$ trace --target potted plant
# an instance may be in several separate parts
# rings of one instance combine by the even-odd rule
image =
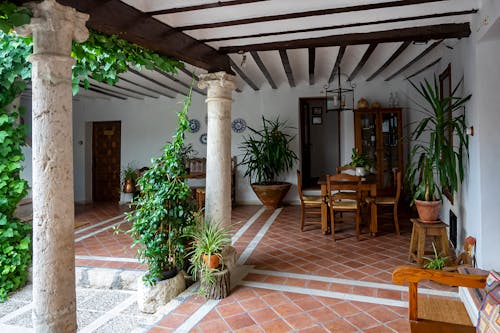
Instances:
[[[123,182],[123,189],[122,189],[124,193],[134,193],[136,190],[136,186],[135,188],[137,175],[136,169],[129,164],[122,172]]]
[[[367,174],[371,164],[371,162],[366,154],[360,152],[357,148],[353,148],[352,151],[351,161],[349,165],[356,167],[356,175],[359,176],[364,176]]]
[[[464,178],[464,165],[468,156],[468,138],[465,133],[466,127],[464,113],[460,112],[467,101],[471,98],[470,94],[464,97],[457,97],[456,93],[463,80],[458,83],[449,97],[441,98],[436,77],[433,85],[426,80],[418,85],[410,82],[419,94],[424,98],[426,105],[420,105],[425,115],[417,124],[410,136],[413,146],[409,152],[408,163],[405,178],[410,190],[421,221],[437,221],[442,201],[442,186],[447,187],[452,193],[457,191]],[[448,134],[452,133],[454,142],[450,142]]]
[[[217,282],[215,274],[224,269],[224,264],[222,254],[225,247],[230,245],[231,239],[229,230],[218,222],[207,220],[202,217],[195,227],[187,234],[192,240],[192,249],[189,254],[191,264],[188,272],[192,274],[194,280],[200,278],[200,286],[199,293],[205,297],[209,296],[209,289]],[[229,284],[229,277],[227,281]]]
[[[190,102],[190,93],[184,104],[184,108],[178,113],[178,127],[172,141],[166,144],[160,156],[152,160],[152,166],[143,173],[137,181],[141,193],[134,201],[135,209],[126,215],[127,220],[133,223],[131,228],[128,232],[133,238],[133,246],[138,246],[137,255],[143,263],[147,264],[148,272],[144,275],[143,280],[147,285],[155,285],[157,281],[173,276],[177,273],[178,268],[182,267],[185,254],[185,247],[184,236],[186,229],[193,225],[195,209],[191,196],[191,191],[187,183],[185,165],[182,159],[183,151],[184,134],[189,126],[187,112]]]
[[[278,181],[278,177],[292,168],[297,157],[294,151],[290,149],[289,144],[295,138],[284,130],[292,128],[287,126],[285,121],[281,121],[278,117],[273,120],[262,117],[262,129],[258,130],[248,127],[253,134],[245,138],[240,147],[244,154],[242,160],[239,164],[247,167],[245,174],[250,179],[252,188],[263,204],[267,207],[274,208],[278,207],[290,188],[291,184],[287,182]]]
[[[448,259],[448,257],[444,257],[439,255],[437,252],[434,242],[432,242],[433,249],[434,253],[434,257],[433,258],[427,257],[423,257],[427,262],[424,266],[424,268],[438,270],[444,270],[442,269],[446,266],[446,262]]]

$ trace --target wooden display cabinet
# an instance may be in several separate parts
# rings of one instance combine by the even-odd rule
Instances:
[[[355,143],[356,148],[367,155],[373,163],[377,176],[377,194],[384,194],[389,193],[393,190],[394,184],[393,168],[400,168],[404,173],[403,166],[402,119],[402,112],[401,108],[380,108],[376,109],[358,109],[354,111]]]

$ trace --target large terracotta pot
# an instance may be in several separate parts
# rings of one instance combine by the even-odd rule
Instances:
[[[123,190],[124,193],[131,193],[135,192],[136,188],[135,187],[135,183],[133,179],[126,179],[125,182]]]
[[[423,222],[428,222],[433,223],[439,220],[439,213],[441,208],[442,202],[441,200],[433,201],[429,201],[415,200],[415,205],[418,211],[419,219]]]
[[[253,190],[260,200],[267,208],[271,208],[276,209],[281,205],[281,202],[288,192],[291,186],[291,183],[285,182],[278,182],[280,183],[269,185],[253,184],[251,185]]]
[[[220,263],[220,259],[218,255],[214,254],[213,254],[209,256],[205,254],[203,254],[202,257],[207,267],[215,269],[219,267]]]

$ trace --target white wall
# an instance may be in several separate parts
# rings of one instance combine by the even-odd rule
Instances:
[[[87,122],[120,120],[122,123],[121,162],[122,168],[131,162],[137,166],[150,165],[150,159],[158,155],[164,143],[171,137],[176,126],[176,113],[182,106],[182,96],[175,100],[164,98],[156,99],[146,98],[142,100],[91,100],[82,98],[74,103],[74,148],[75,180],[75,201],[81,202],[86,200],[86,186],[91,181],[89,174],[85,172],[85,153],[87,145],[91,144],[91,137],[85,130]],[[318,97],[323,87],[322,83],[314,86],[302,86],[294,88],[282,88],[275,90],[264,90],[256,92],[248,88],[242,93],[233,93],[232,119],[243,118],[250,127],[260,128],[261,116],[270,117],[279,116],[282,120],[287,120],[289,125],[298,129],[299,125],[299,117],[298,102],[300,97]],[[402,81],[394,80],[388,83],[378,81],[368,84],[363,82],[358,84],[355,93],[355,101],[364,96],[371,102],[377,100],[386,105],[390,91],[398,91]],[[189,117],[200,120],[201,128],[199,132],[186,134],[186,143],[192,143],[199,156],[206,156],[206,146],[199,142],[200,135],[206,132],[205,116],[206,112],[205,97],[194,92]],[[342,164],[350,161],[351,150],[354,145],[353,116],[352,112],[343,112],[343,135]],[[249,185],[249,181],[243,177],[244,171],[240,166],[237,175],[237,201],[241,203],[255,203],[259,202]],[[232,155],[239,155],[239,147],[244,136],[250,134],[247,130],[239,134],[232,132]],[[299,162],[283,179],[296,185],[295,168],[299,166]],[[297,192],[295,186],[284,200],[297,203]],[[292,144],[292,149],[299,155],[299,137]],[[404,96],[400,92],[400,102],[404,105]]]

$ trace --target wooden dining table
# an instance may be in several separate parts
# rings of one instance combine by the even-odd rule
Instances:
[[[327,189],[326,176],[322,176],[318,181],[318,183],[321,187],[321,195],[322,199],[321,210],[321,229],[323,234],[326,234],[328,230],[328,202]],[[366,191],[368,194],[368,198],[376,198],[377,192],[376,179],[376,175],[368,175],[364,177],[363,176],[360,188],[361,191]],[[371,217],[370,219],[369,232],[370,236],[375,236],[377,232],[378,228],[377,221],[377,206],[374,202],[374,200],[369,200],[370,212]]]

